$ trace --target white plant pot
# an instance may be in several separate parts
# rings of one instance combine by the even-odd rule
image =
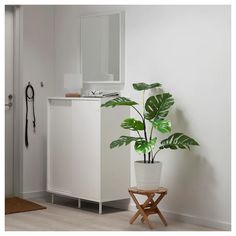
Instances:
[[[142,161],[136,161],[134,164],[135,173],[136,179],[137,188],[145,190],[151,190],[156,189],[160,187],[160,181],[161,175],[162,163],[157,161],[158,162],[150,163],[145,163]]]

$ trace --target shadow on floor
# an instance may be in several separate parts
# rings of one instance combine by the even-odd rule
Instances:
[[[74,208],[78,208],[78,201],[77,199],[73,199],[56,195],[58,196],[54,196],[54,204],[69,207]],[[99,208],[99,204],[95,202],[93,202],[86,200],[81,200],[81,206],[80,210],[83,211],[91,212],[96,213],[98,214]],[[107,206],[103,205],[102,208],[102,214],[107,214],[120,212],[125,211],[127,211],[127,209],[124,209]],[[51,203],[51,201],[50,197],[47,197],[47,202]]]

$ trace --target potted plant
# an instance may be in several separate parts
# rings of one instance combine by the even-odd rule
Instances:
[[[194,139],[182,133],[176,133],[172,134],[167,138],[160,141],[160,145],[157,145],[158,138],[154,136],[153,131],[156,130],[163,134],[171,132],[171,121],[166,119],[170,108],[174,103],[174,99],[170,93],[162,93],[151,96],[144,102],[145,91],[151,89],[162,86],[158,83],[149,84],[143,83],[136,83],[132,85],[135,90],[142,91],[143,111],[139,111],[136,107],[138,103],[125,97],[118,97],[108,101],[101,106],[104,107],[130,106],[138,113],[140,120],[133,118],[127,118],[121,123],[121,127],[136,132],[137,136],[122,136],[110,143],[110,148],[119,147],[123,145],[127,145],[134,142],[134,148],[136,152],[143,155],[143,161],[137,161],[134,163],[137,187],[141,189],[155,189],[159,187],[161,173],[162,163],[156,160],[157,154],[164,149],[190,149],[190,145],[199,145]],[[147,127],[147,122],[151,124]]]

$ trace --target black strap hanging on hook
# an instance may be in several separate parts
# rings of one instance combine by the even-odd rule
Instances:
[[[35,133],[36,121],[35,117],[34,102],[34,90],[33,86],[29,82],[27,86],[26,85],[25,94],[26,109],[26,113],[25,128],[25,145],[27,148],[29,144],[28,141],[28,102],[32,101],[33,115],[33,125],[34,131]],[[31,90],[31,97],[29,94],[29,90]]]

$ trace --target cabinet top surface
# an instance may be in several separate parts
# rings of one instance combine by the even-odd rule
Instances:
[[[86,100],[99,101],[109,99],[116,98],[114,97],[48,97],[48,100]]]

